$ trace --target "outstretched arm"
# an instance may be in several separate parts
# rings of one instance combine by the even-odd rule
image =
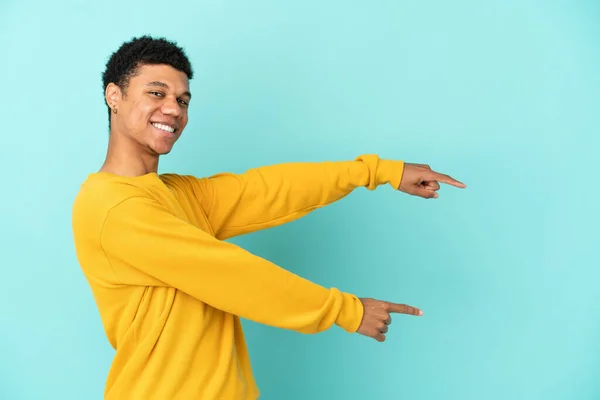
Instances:
[[[101,236],[101,245],[105,255],[113,266],[118,279],[122,284],[165,286],[173,287],[217,309],[263,324],[310,334],[327,330],[335,324],[351,333],[355,332],[382,342],[391,323],[391,313],[423,315],[419,308],[368,298],[360,298],[333,288],[325,288],[281,268],[232,244],[218,240],[200,229],[176,217],[154,199],[141,197],[135,197],[124,201],[111,209],[103,225]]]
[[[462,188],[467,186],[447,175],[433,171],[428,165],[404,162],[400,160],[381,159],[376,155],[361,155],[353,161],[321,162],[300,162],[279,164],[251,169],[242,174],[222,173],[206,178],[196,178],[192,176],[167,176],[166,179],[179,180],[180,189],[200,207],[207,216],[217,238],[222,240],[235,236],[283,224],[302,217],[317,209],[332,203],[346,196],[359,186],[374,190],[382,184],[388,184],[394,189],[408,194],[425,198],[438,198],[439,182]]]
[[[278,164],[251,169],[242,174],[222,173],[206,178],[183,177],[186,192],[190,192],[195,200],[206,214],[217,238],[222,240],[235,236],[283,224],[302,217],[315,210],[341,199],[360,186],[373,190],[384,184],[388,184],[395,189],[399,187],[404,168],[404,161],[382,159],[375,155],[363,155],[352,161],[302,162]]]

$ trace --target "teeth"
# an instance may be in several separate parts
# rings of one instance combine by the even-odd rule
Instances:
[[[152,125],[157,128],[162,130],[165,131],[172,133],[174,132],[174,128],[171,127],[166,125],[155,123],[152,124]]]

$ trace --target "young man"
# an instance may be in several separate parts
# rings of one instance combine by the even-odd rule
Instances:
[[[108,107],[110,132],[107,157],[100,170],[87,176],[74,202],[72,223],[77,257],[95,298],[109,342],[116,350],[105,388],[105,399],[257,399],[260,394],[253,377],[239,317],[303,333],[318,333],[336,325],[351,333],[355,332],[383,342],[393,313],[423,315],[419,308],[356,296],[336,289],[321,287],[223,240],[231,237],[284,224],[340,199],[360,186],[372,190],[385,183],[403,192],[425,198],[437,197],[440,181],[461,188],[465,185],[424,165],[381,159],[375,155],[363,155],[351,161],[311,163],[289,163],[252,169],[242,174],[223,173],[204,178],[173,174],[156,174],[160,155],[169,153],[186,126],[191,95],[188,83],[194,73],[183,50],[168,40],[142,37],[123,44],[109,59],[103,78],[106,103]]]

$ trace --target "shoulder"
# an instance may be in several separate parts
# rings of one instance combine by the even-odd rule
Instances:
[[[184,174],[168,173],[164,173],[159,176],[160,180],[168,187],[172,189],[184,191],[190,191],[197,190],[199,185],[200,186],[203,184],[204,178],[200,178],[192,175]]]
[[[184,199],[196,201],[200,201],[210,195],[209,190],[207,178],[203,177],[198,177],[193,175],[185,174],[166,173],[159,176],[164,185],[168,187],[173,194],[180,199]]]
[[[132,178],[126,178],[98,173],[90,175],[81,185],[74,199],[72,206],[72,225],[73,233],[76,239],[88,236],[96,237],[110,211],[130,199],[143,198],[153,200],[151,187],[161,183],[157,176],[147,176]]]
[[[73,212],[78,214],[87,210],[94,210],[101,213],[110,209],[123,201],[133,197],[146,196],[150,196],[149,187],[150,179],[143,179],[146,177],[132,178],[126,178],[115,176],[95,174],[91,174],[80,187],[74,200],[73,207]]]

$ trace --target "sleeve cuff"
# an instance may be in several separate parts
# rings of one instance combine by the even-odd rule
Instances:
[[[343,303],[339,314],[336,320],[336,324],[345,330],[350,333],[355,333],[361,325],[364,312],[364,309],[361,301],[354,295],[346,293],[342,293]]]
[[[393,160],[381,159],[378,166],[377,173],[377,180],[382,183],[388,183],[396,190],[399,188],[402,178],[404,170],[404,161],[397,160]]]
[[[380,185],[385,184],[389,184],[396,190],[399,188],[402,178],[404,170],[404,161],[400,160],[382,159],[378,156],[374,154],[368,154],[357,157],[355,161],[360,161],[364,163],[368,172],[366,187],[371,190],[375,190]]]

